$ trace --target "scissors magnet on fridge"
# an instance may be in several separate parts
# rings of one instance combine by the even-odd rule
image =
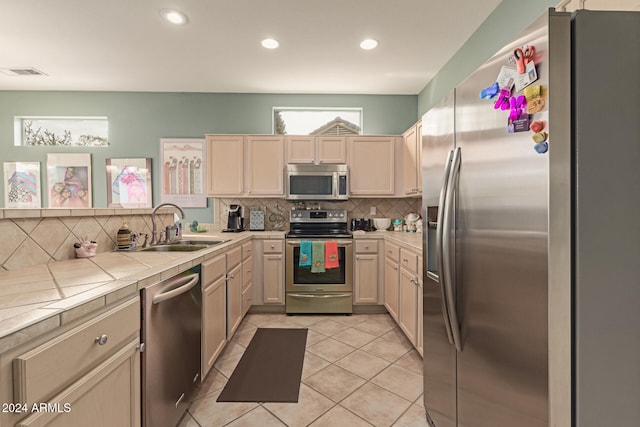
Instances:
[[[533,62],[535,54],[535,47],[531,46],[528,46],[523,50],[519,48],[516,48],[513,53],[516,61],[516,68],[518,74],[524,74],[526,71],[526,66],[529,62]]]

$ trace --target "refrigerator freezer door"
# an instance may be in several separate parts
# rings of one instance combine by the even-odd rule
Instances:
[[[546,427],[548,423],[547,296],[547,268],[548,156],[534,151],[531,131],[508,133],[509,111],[495,110],[493,101],[479,98],[479,92],[495,81],[503,65],[508,67],[515,48],[535,47],[538,79],[535,83],[548,88],[548,17],[546,13],[512,43],[505,47],[456,88],[455,124],[456,128],[455,139],[463,154],[457,191],[456,234],[456,286],[458,313],[462,338],[462,351],[457,353],[457,391],[458,427],[493,427],[497,426]],[[544,111],[531,115],[531,120],[542,120],[548,123],[548,111]],[[425,341],[425,360],[428,345]]]
[[[427,228],[423,234],[423,270],[425,275],[423,281],[424,395],[424,401],[427,414],[436,427],[453,427],[457,426],[456,409],[456,351],[448,336],[446,319],[448,315],[443,299],[444,290],[439,283],[440,270],[437,266],[436,251],[437,234],[436,225],[444,207],[439,205],[442,184],[445,180],[445,165],[451,161],[450,153],[454,148],[454,93],[452,92],[422,118],[423,132],[422,151],[423,200],[422,217],[427,220]]]

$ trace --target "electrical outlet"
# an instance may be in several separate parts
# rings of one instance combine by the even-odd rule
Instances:
[[[377,208],[375,206],[371,206],[370,209],[370,215],[376,215],[377,211]]]

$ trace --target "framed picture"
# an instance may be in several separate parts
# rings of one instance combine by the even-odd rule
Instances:
[[[205,182],[205,139],[169,138],[162,138],[160,142],[161,199],[162,203],[168,202],[177,204],[182,207],[206,207]]]
[[[107,187],[107,208],[145,208],[152,207],[152,189],[151,168],[151,158],[107,158],[106,163]]]
[[[91,174],[91,158],[90,154],[77,154],[47,153],[47,170],[49,199],[48,208],[92,208]]]
[[[4,180],[4,207],[9,209],[14,208],[41,208],[41,199],[40,162],[3,162]]]

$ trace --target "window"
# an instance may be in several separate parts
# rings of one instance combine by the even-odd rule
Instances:
[[[279,134],[302,135],[341,135],[358,134],[362,133],[362,108],[300,108],[274,107],[273,112],[273,134]]]
[[[14,118],[14,145],[19,146],[69,146],[104,147],[109,146],[108,137],[108,121],[106,117],[35,117],[22,116]]]

